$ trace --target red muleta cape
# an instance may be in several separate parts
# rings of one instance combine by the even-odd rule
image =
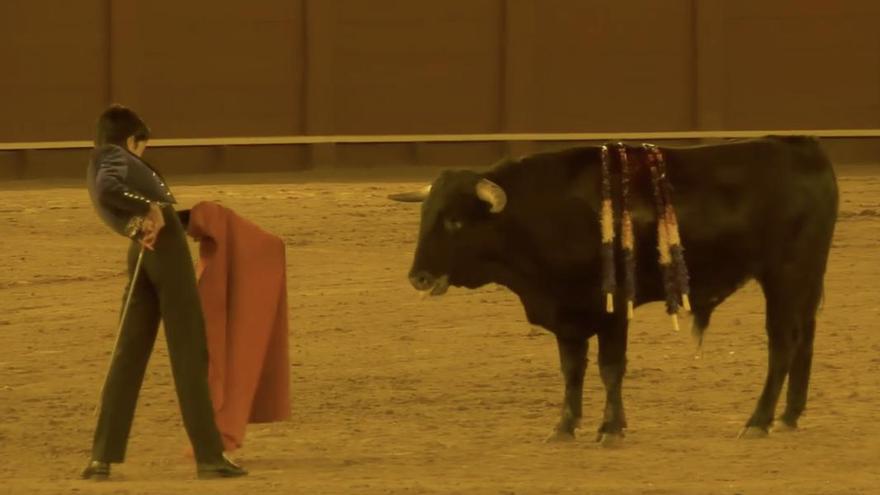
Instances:
[[[287,295],[285,246],[282,239],[263,230],[231,210],[213,202],[199,202],[191,210],[187,233],[199,241],[199,257],[197,269],[198,287],[205,319],[209,361],[209,382],[217,427],[221,431],[226,452],[242,447],[247,424],[287,420],[290,416]]]

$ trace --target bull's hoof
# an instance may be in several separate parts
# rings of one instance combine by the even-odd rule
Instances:
[[[797,425],[793,423],[793,425],[781,420],[774,422],[772,430],[773,433],[789,433],[798,431]]]
[[[604,448],[619,448],[623,447],[624,439],[624,435],[621,433],[609,433],[599,433],[597,438],[597,442]]]
[[[738,434],[738,438],[743,439],[754,439],[765,438],[768,436],[768,432],[765,428],[754,426],[749,426],[742,429]]]
[[[552,443],[571,442],[575,440],[575,434],[572,432],[556,430],[552,433],[545,439],[545,443]]]

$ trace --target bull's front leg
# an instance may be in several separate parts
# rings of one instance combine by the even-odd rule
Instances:
[[[573,440],[575,430],[579,425],[582,415],[582,401],[584,376],[587,363],[587,352],[588,342],[586,338],[565,338],[557,336],[561,367],[565,383],[565,392],[560,420],[553,433],[549,436],[548,441],[558,441]]]
[[[626,368],[626,355],[628,324],[625,318],[615,318],[615,321],[598,332],[599,346],[599,359],[600,375],[606,390],[606,402],[604,412],[603,421],[598,431],[597,440],[605,446],[611,447],[619,445],[622,441],[626,424],[622,396],[622,384]]]

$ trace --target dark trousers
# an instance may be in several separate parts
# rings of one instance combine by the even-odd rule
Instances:
[[[198,462],[217,462],[223,451],[222,441],[215,423],[208,383],[208,359],[204,320],[196,284],[194,270],[183,227],[171,206],[163,210],[166,224],[160,232],[152,251],[144,251],[140,273],[133,287],[128,283],[132,293],[129,309],[119,335],[103,390],[91,459],[107,462],[123,462],[137,400],[147,364],[157,335],[160,318],[163,322],[176,390],[184,424]],[[141,244],[133,242],[128,253],[129,277],[133,273]]]

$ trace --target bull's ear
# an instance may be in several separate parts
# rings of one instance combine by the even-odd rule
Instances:
[[[497,184],[487,179],[481,179],[476,186],[476,193],[479,198],[490,204],[490,212],[495,213],[502,212],[506,205],[507,197],[505,191]]]
[[[406,202],[423,202],[428,196],[431,190],[431,185],[428,185],[417,191],[413,191],[409,192],[392,194],[388,195],[388,198],[395,201]]]

